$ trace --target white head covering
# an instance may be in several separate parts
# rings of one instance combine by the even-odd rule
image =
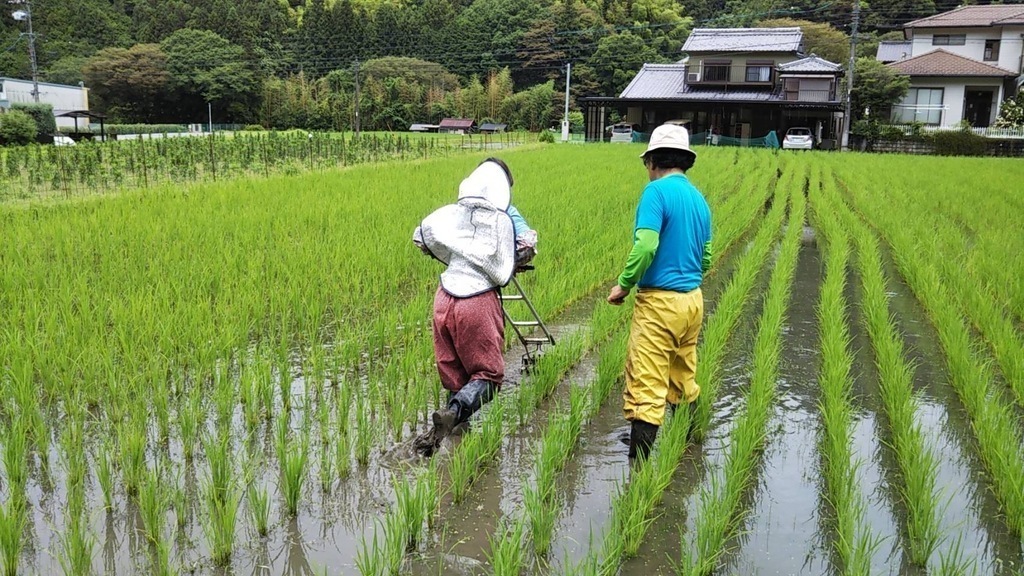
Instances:
[[[502,211],[507,210],[511,202],[511,188],[508,181],[508,177],[502,167],[493,161],[486,161],[481,164],[460,184],[458,200],[472,197],[484,199]]]
[[[455,297],[469,297],[507,284],[511,279],[515,264],[515,235],[513,221],[506,211],[511,201],[511,190],[504,169],[494,162],[485,162],[479,166],[459,185],[459,202],[442,207],[425,218],[421,224],[419,231],[423,245],[437,258],[448,265],[441,277],[442,288]]]

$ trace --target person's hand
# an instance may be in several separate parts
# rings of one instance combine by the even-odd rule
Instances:
[[[615,284],[612,288],[607,298],[608,302],[613,305],[621,305],[630,292]]]

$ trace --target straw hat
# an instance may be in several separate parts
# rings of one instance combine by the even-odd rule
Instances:
[[[696,156],[695,152],[690,147],[690,143],[689,134],[686,128],[682,126],[674,124],[663,124],[655,129],[651,135],[647,150],[639,156],[644,157],[650,152],[657,149],[674,149],[683,151]]]

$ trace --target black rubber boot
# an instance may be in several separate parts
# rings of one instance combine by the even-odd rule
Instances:
[[[630,459],[634,459],[638,461],[645,461],[648,457],[657,436],[659,426],[640,420],[633,420],[631,426],[630,442],[628,456]]]
[[[498,386],[493,382],[485,380],[471,380],[461,389],[454,396],[448,406],[457,405],[458,417],[456,424],[458,424],[466,421],[485,404],[491,401]]]

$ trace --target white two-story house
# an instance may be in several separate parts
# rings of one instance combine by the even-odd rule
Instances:
[[[967,6],[908,23],[904,28],[906,42],[879,48],[879,60],[890,61],[888,66],[910,77],[911,87],[903,101],[893,108],[891,120],[895,123],[919,122],[936,127],[953,127],[965,120],[977,128],[988,127],[998,116],[1001,103],[1016,94],[1024,80],[1022,69],[1024,54],[1024,4],[1001,4],[1003,5]]]

